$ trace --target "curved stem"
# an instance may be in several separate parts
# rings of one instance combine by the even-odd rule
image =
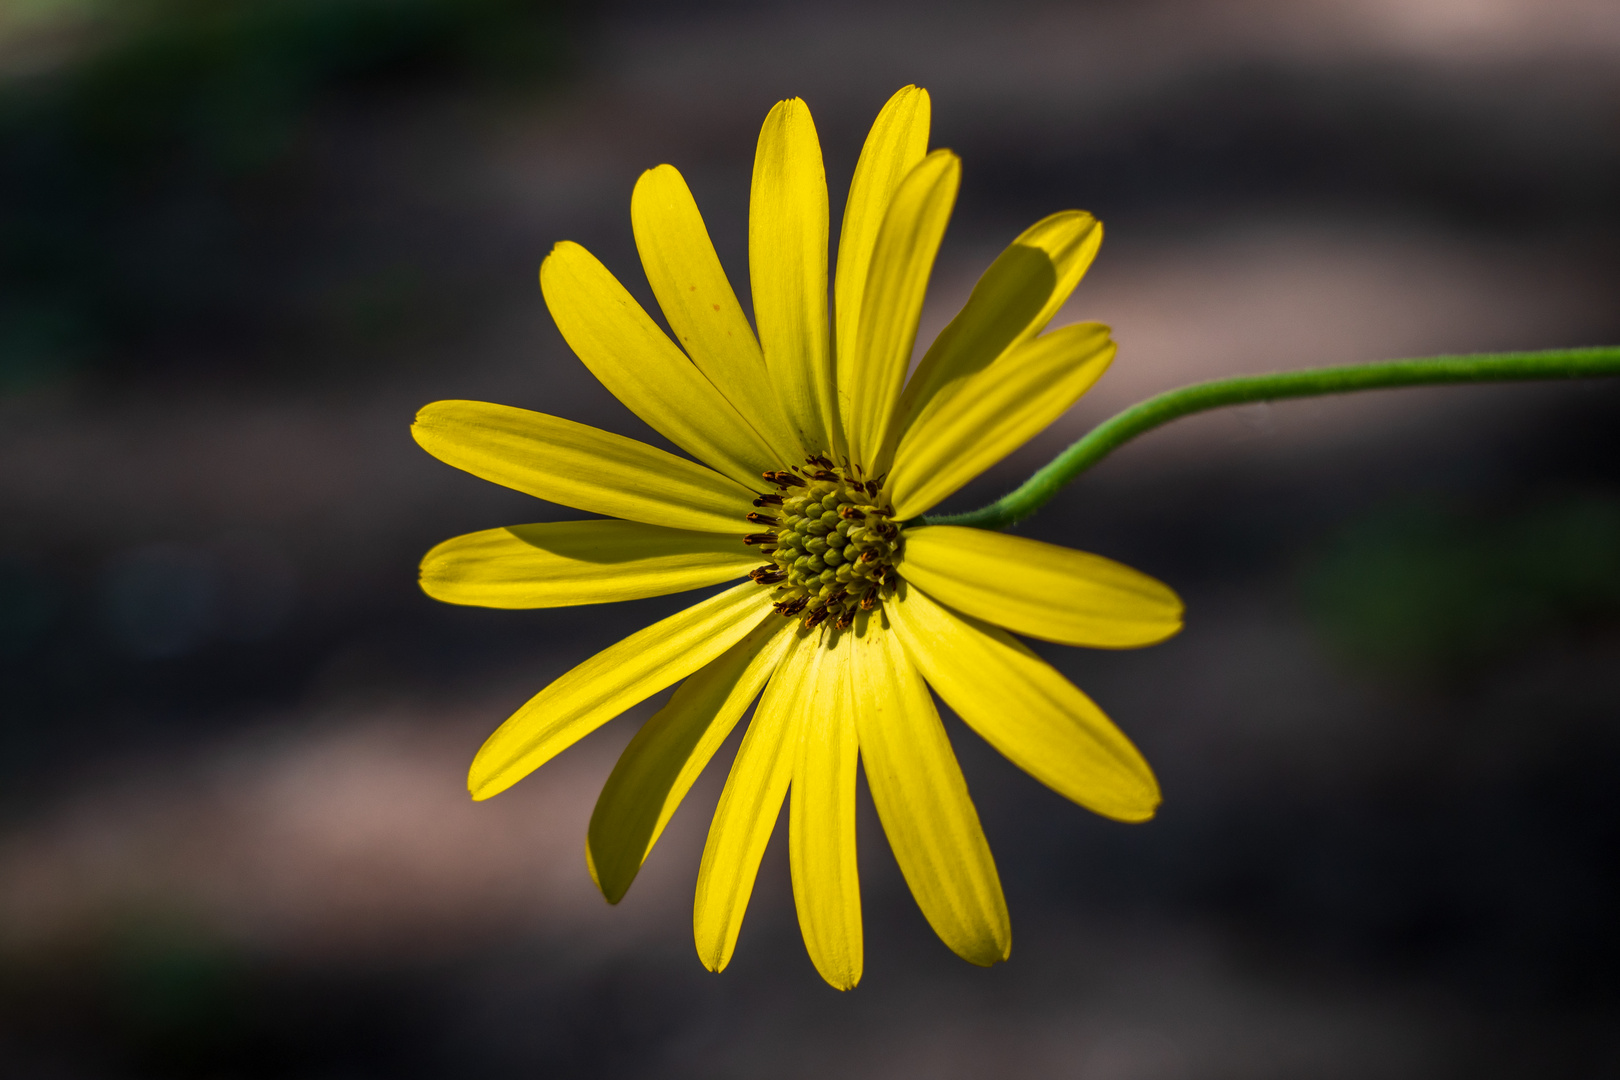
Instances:
[[[1236,377],[1193,384],[1155,396],[1109,418],[1075,442],[1016,489],[992,504],[967,513],[923,517],[920,524],[947,524],[1000,530],[1015,524],[1042,508],[1060,489],[1124,443],[1152,429],[1186,415],[1230,405],[1387,388],[1463,383],[1591,377],[1620,375],[1620,346],[1540,351],[1444,356]]]

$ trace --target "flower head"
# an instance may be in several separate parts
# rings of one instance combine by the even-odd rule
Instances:
[[[468,784],[476,800],[496,795],[620,712],[678,682],[674,695],[634,736],[605,785],[588,828],[587,860],[606,899],[619,901],[682,798],[751,705],[759,699],[715,812],[699,874],[693,924],[700,958],[715,971],[729,962],[762,854],[786,798],[793,891],[805,942],[818,971],[836,988],[854,987],[863,967],[854,818],[857,761],[912,895],[945,944],[983,966],[1009,956],[1011,928],[994,863],[929,688],[1005,756],[1068,798],[1112,819],[1145,821],[1160,801],[1153,774],[1133,745],[1086,696],[1007,632],[1069,645],[1116,648],[1153,644],[1179,630],[1182,604],[1166,586],[1114,561],[1033,540],[975,529],[908,524],[1056,419],[1103,373],[1116,351],[1106,327],[1090,322],[1043,332],[1096,254],[1102,228],[1088,213],[1059,212],[1026,229],[988,269],[961,310],[906,379],[927,282],[957,193],[961,162],[949,150],[928,151],[929,95],[908,85],[883,107],[859,157],[840,231],[831,319],[828,310],[828,199],[817,135],[803,101],[782,101],[768,114],[759,139],[751,195],[748,255],[755,325],[744,316],[681,174],[666,164],[641,176],[631,202],[636,245],[673,342],[597,259],[575,243],[559,243],[540,268],[543,297],[570,347],[616,397],[696,461],[558,417],[483,402],[441,401],[421,410],[412,433],[428,452],[473,474],[604,519],[517,526],[460,536],[435,547],[422,562],[423,589],[444,602],[514,608],[566,606],[647,597],[743,580],[588,659],[537,694],[492,735],[474,759]]]

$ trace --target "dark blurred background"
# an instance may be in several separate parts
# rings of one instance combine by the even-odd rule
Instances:
[[[952,505],[988,500],[1103,415],[1157,390],[1220,374],[1430,353],[1620,342],[1620,9],[1610,0],[1099,0],[1087,3],[580,3],[561,0],[8,0],[0,14],[0,1074],[22,1078],[1009,1077],[1098,1079],[1620,1077],[1620,385],[1595,383],[1406,391],[1229,411],[1181,422],[1127,448],[1065,493],[1027,532],[1115,557],[1167,580],[1188,600],[1188,629],[1168,645],[1129,654],[1042,648],[1108,710],[1156,764],[1167,802],[1145,827],[1104,822],[1052,795],[948,721],[1001,868],[1017,931],[1011,962],[983,972],[951,957],[918,916],[864,800],[865,981],[845,996],[822,985],[799,944],[780,833],[771,847],[732,969],[709,975],[690,944],[691,885],[723,766],[709,770],[622,906],[601,903],[581,858],[594,793],[649,702],[495,801],[470,804],[464,770],[484,734],[557,673],[690,598],[531,613],[451,609],[416,591],[415,561],[443,537],[496,525],[575,516],[455,472],[420,453],[406,432],[416,406],[446,396],[491,399],[646,435],[565,349],[539,298],[534,272],[555,240],[583,241],[647,301],[631,239],[627,197],[641,169],[669,160],[686,173],[735,282],[743,286],[748,175],[759,120],[780,96],[805,96],[822,134],[836,208],[871,116],[905,82],[932,90],[935,136],[965,157],[963,194],[928,298],[926,342],[1002,244],[1045,212],[1090,208],[1110,230],[1099,261],[1059,321],[1102,319],[1122,343],[1115,369],[1071,415]]]

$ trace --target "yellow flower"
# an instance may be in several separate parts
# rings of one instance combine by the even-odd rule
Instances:
[[[440,401],[421,410],[412,433],[426,451],[474,475],[605,519],[500,528],[450,539],[423,558],[422,588],[444,602],[511,608],[564,606],[634,599],[748,579],[625,639],[558,678],[509,718],[476,754],[468,782],[475,800],[493,797],[625,709],[685,679],[628,745],[602,791],[588,830],[587,864],[606,899],[618,902],[682,798],[757,696],[759,700],[714,815],[697,883],[693,926],[701,961],[717,972],[729,962],[767,840],[788,792],[792,887],[806,948],[824,979],[842,990],[858,983],[864,961],[854,833],[857,759],[905,879],[932,928],[960,957],[985,966],[1009,956],[1010,926],[996,868],[928,687],[1003,755],[1064,796],[1106,817],[1137,822],[1153,816],[1160,794],[1147,762],[1092,701],[1006,631],[1068,645],[1123,649],[1158,642],[1179,630],[1183,605],[1165,585],[1105,558],[998,532],[908,524],[1060,416],[1104,371],[1116,351],[1106,327],[1090,322],[1041,333],[1094,258],[1102,228],[1088,213],[1062,211],[1028,228],[986,271],[962,309],[905,379],[926,286],[959,186],[960,160],[947,149],[928,153],[929,96],[908,85],[878,115],[856,167],[839,239],[832,318],[827,305],[828,198],[817,134],[802,100],[781,101],[764,121],[753,171],[748,266],[757,336],[727,281],[685,181],[667,164],[643,173],[632,194],[633,236],[675,344],[600,262],[577,244],[558,243],[539,271],[543,296],[565,339],[595,376],[649,425],[704,464],[558,417],[476,401]]]

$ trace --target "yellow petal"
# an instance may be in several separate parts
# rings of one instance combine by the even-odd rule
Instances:
[[[1089,213],[1066,211],[1047,217],[1022,233],[994,262],[977,283],[962,310],[932,344],[906,386],[898,411],[896,432],[903,435],[943,393],[959,392],[964,379],[991,366],[1015,347],[1039,334],[1067,299],[1093,260],[1102,238],[1102,227]]]
[[[652,290],[677,340],[698,367],[771,446],[777,460],[774,469],[802,462],[806,453],[786,421],[768,376],[760,347],[720,263],[692,194],[678,170],[666,163],[644,173],[634,189],[631,211],[636,244]]]
[[[948,393],[905,433],[895,455],[887,486],[898,518],[904,520],[920,515],[1036,435],[1064,413],[1106,370],[1116,353],[1107,327],[1094,322],[1067,326],[1021,345],[992,367],[963,381],[961,393]]]
[[[905,378],[929,279],[960,185],[960,159],[948,150],[936,150],[915,167],[896,189],[877,235],[861,305],[853,355],[839,358],[839,393],[851,455],[876,476],[886,471],[885,442]]]
[[[600,261],[577,243],[559,242],[541,265],[540,282],[545,301],[564,339],[601,383],[650,426],[677,445],[741,484],[760,487],[760,472],[781,467],[779,457],[727,399],[655,323]]]
[[[803,729],[793,773],[789,819],[789,854],[794,897],[803,940],[818,972],[835,989],[848,990],[858,984],[863,968],[863,941],[855,830],[855,797],[858,748],[850,691],[847,641],[832,648],[824,648],[803,720]]]
[[[1105,714],[1070,682],[1008,634],[981,621],[952,612],[909,585],[902,585],[899,601],[885,606],[909,658],[957,715],[1012,762],[1060,794],[1104,816],[1130,822],[1151,819],[1160,800],[1159,788],[1145,759]]]
[[[766,117],[758,142],[751,189],[749,232],[749,258],[754,315],[765,362],[787,418],[802,445],[812,452],[843,453],[842,432],[838,425],[829,342],[827,287],[828,199],[819,144],[810,112],[803,101],[796,98],[778,103]]]
[[[734,533],[740,537],[749,528],[742,518],[751,508],[753,492],[714,471],[641,442],[561,418],[502,405],[469,401],[440,401],[420,409],[411,434],[424,449],[442,461],[480,477],[551,502],[589,512],[680,529]]]
[[[927,687],[892,630],[873,617],[856,642],[851,667],[861,757],[874,804],[902,872],[923,913],[940,938],[961,957],[984,967],[1009,957],[1011,941],[1009,917],[993,859],[962,774]]]
[[[475,757],[469,775],[469,789],[478,801],[498,794],[613,717],[707,664],[753,630],[770,611],[770,591],[748,581],[639,631],[570,670],[532,698],[492,734]]]
[[[623,752],[597,800],[587,835],[587,862],[593,878],[609,903],[617,903],[624,895],[678,805],[764,685],[794,637],[795,621],[776,617],[760,623],[747,637],[684,681],[667,704],[642,727]]]
[[[741,544],[736,534],[688,531],[610,519],[519,525],[458,536],[436,546],[422,559],[420,584],[429,597],[448,603],[500,608],[544,608],[615,602],[696,589],[740,577],[762,561],[759,555]]]
[[[873,248],[887,209],[900,182],[926,155],[931,117],[930,97],[925,90],[908,85],[894,94],[880,112],[869,133],[856,166],[841,226],[835,282],[836,347],[839,386],[850,386],[854,381],[848,362],[855,356],[855,343]]]
[[[722,971],[731,958],[762,857],[788,791],[817,664],[826,650],[817,647],[818,633],[796,633],[772,675],[747,730],[716,809],[700,865],[694,905],[694,936],[700,959],[710,971]]]
[[[903,577],[939,601],[965,613],[1028,636],[1064,644],[1106,648],[1140,647],[1164,640],[1181,629],[1183,606],[1176,594],[1158,580],[1103,557],[1029,539],[986,530],[951,526],[927,526],[906,530],[898,570]]]

